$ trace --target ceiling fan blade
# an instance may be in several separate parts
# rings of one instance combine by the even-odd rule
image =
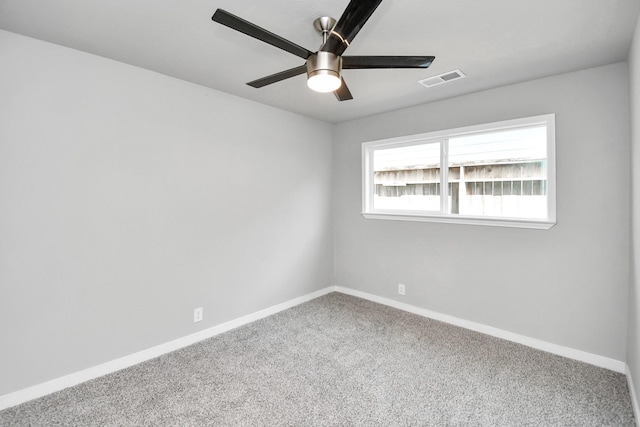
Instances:
[[[296,44],[251,23],[228,12],[222,9],[217,9],[212,18],[212,20],[240,32],[300,57],[305,60],[314,53]]]
[[[320,50],[326,52],[331,52],[340,56],[349,45],[382,1],[383,0],[351,0],[340,19],[338,21],[334,28],[330,33],[326,42]]]
[[[342,77],[342,81],[341,85],[334,93],[336,97],[339,101],[344,101],[353,99],[353,97],[344,80]]]
[[[251,86],[255,88],[260,88],[270,84],[278,82],[307,72],[306,64],[304,65],[287,70],[265,77],[247,83],[247,85]]]
[[[342,69],[376,69],[399,68],[428,68],[434,60],[435,56],[342,56]]]

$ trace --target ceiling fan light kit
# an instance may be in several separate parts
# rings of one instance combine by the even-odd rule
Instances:
[[[342,69],[424,68],[428,68],[436,57],[432,56],[343,56],[344,51],[348,48],[357,34],[383,0],[351,0],[340,18],[337,22],[331,17],[320,17],[314,21],[314,28],[322,34],[323,42],[318,51],[314,53],[294,43],[221,9],[217,9],[212,17],[214,21],[286,51],[306,60],[306,64],[246,83],[252,87],[259,88],[307,72],[307,86],[317,92],[333,92],[339,101],[354,99],[342,77]]]
[[[317,92],[326,93],[335,91],[341,86],[342,78],[341,80],[342,58],[330,52],[318,52],[307,59],[307,84],[309,88]]]

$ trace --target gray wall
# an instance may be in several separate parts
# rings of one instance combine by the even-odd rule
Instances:
[[[640,392],[640,274],[640,22],[636,29],[633,43],[630,52],[629,61],[631,89],[631,147],[632,155],[631,159],[632,167],[632,241],[631,276],[629,296],[628,340],[627,363],[630,369],[636,391]],[[636,402],[636,407],[640,407],[640,402]]]
[[[514,85],[370,117],[337,125],[334,131],[334,211],[337,284],[549,342],[625,361],[628,284],[629,280],[630,202],[628,67],[626,62],[607,66]],[[361,215],[361,143],[365,141],[543,114],[556,113],[557,191],[557,225],[549,230],[537,230],[378,220],[366,220]],[[397,295],[397,283],[406,283],[406,297]]]
[[[332,285],[331,126],[121,63],[0,31],[0,272],[0,391],[1,395],[139,351]],[[204,306],[204,322],[193,324],[193,308]]]
[[[332,126],[130,66],[0,31],[0,364],[0,395],[139,351],[336,283],[517,333],[620,360],[627,360],[639,385],[638,284],[632,280],[630,311],[627,318],[630,232],[629,104],[627,64],[618,64],[510,86],[340,124]],[[364,220],[360,215],[360,144],[364,141],[555,112],[557,127],[558,225],[547,231],[440,224]],[[634,190],[640,186],[638,56],[635,42],[631,64],[634,143]],[[205,321],[192,324],[192,309],[203,305]],[[407,284],[407,296],[399,297],[396,292],[398,282]],[[633,219],[635,242],[640,234],[636,207]],[[639,256],[633,256],[634,273],[640,265]]]

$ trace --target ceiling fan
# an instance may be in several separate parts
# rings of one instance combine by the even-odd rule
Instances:
[[[428,68],[436,57],[432,56],[342,56],[346,49],[382,1],[383,0],[351,0],[339,20],[328,17],[322,17],[314,20],[314,28],[322,35],[323,43],[317,52],[313,52],[243,19],[221,9],[217,9],[213,16],[212,20],[293,54],[305,60],[306,64],[246,83],[257,89],[307,72],[307,84],[313,90],[320,92],[333,92],[339,101],[354,99],[342,76],[342,69]]]

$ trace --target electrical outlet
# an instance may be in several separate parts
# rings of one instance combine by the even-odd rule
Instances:
[[[401,295],[405,295],[405,285],[403,284],[398,284],[398,293]]]
[[[194,323],[199,322],[203,320],[203,308],[201,307],[197,308],[195,308],[193,314],[193,319]]]

